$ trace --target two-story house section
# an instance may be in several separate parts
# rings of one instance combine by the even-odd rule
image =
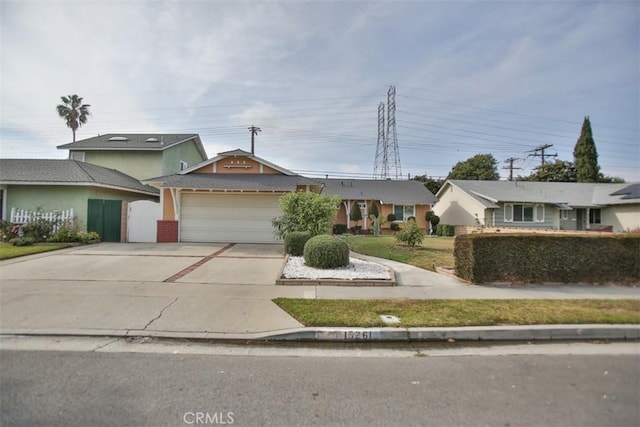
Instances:
[[[141,180],[161,176],[173,174],[207,160],[207,155],[199,136],[195,134],[106,134],[58,146],[58,149],[69,150],[69,159],[89,163],[108,168],[114,169]]]

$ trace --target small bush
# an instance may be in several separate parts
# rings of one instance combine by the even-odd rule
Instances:
[[[396,220],[396,216],[392,213],[391,213],[387,215],[387,220],[388,222],[392,222]]]
[[[347,229],[347,228],[346,224],[335,224],[333,227],[333,234],[340,235],[345,233]]]
[[[409,246],[413,247],[417,244],[421,244],[424,238],[424,234],[421,228],[417,224],[415,220],[409,220],[406,225],[401,231],[397,233],[395,237],[397,242],[406,244]]]
[[[100,235],[96,232],[94,231],[86,232],[82,231],[78,233],[78,241],[81,243],[86,244],[92,242],[99,242],[101,239]]]
[[[42,219],[37,219],[33,221],[28,223],[21,226],[25,236],[33,238],[35,242],[41,242],[46,241],[53,231],[55,226],[55,222]]]
[[[392,222],[390,225],[390,229],[395,232],[397,232],[401,230],[400,225],[398,223]]]
[[[455,235],[455,226],[446,224],[437,224],[436,230],[436,234],[439,236],[448,236],[450,237]]]
[[[23,237],[21,238],[14,238],[10,240],[8,242],[14,246],[30,246],[34,244],[35,240],[33,237]]]
[[[304,247],[304,258],[306,265],[317,268],[328,269],[345,266],[349,264],[349,245],[342,239],[334,236],[320,235],[312,238],[307,241]]]
[[[285,247],[285,252],[290,255],[295,256],[302,256],[304,251],[304,247],[307,241],[312,237],[310,232],[303,232],[296,231],[288,233],[285,237],[284,241]]]

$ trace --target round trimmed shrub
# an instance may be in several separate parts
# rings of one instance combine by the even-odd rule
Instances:
[[[349,245],[342,239],[334,236],[324,235],[318,235],[308,240],[304,247],[304,259],[307,266],[323,269],[328,269],[346,266],[349,264]]]
[[[306,242],[311,238],[311,233],[307,231],[303,232],[299,231],[294,231],[288,233],[285,237],[284,241],[285,247],[285,252],[290,255],[295,256],[302,256]]]

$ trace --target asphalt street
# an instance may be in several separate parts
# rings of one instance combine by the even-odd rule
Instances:
[[[595,351],[577,351],[575,346],[546,351],[541,345],[532,354],[495,350],[485,353],[480,349],[454,354],[438,353],[438,349],[418,351],[405,348],[384,350],[364,349],[328,356],[318,353],[298,354],[283,350],[255,349],[253,355],[207,354],[182,351],[190,345],[177,343],[167,346],[163,352],[121,351],[104,342],[94,351],[83,351],[81,342],[74,347],[49,345],[48,350],[1,350],[0,388],[2,425],[95,426],[275,425],[460,426],[634,426],[640,425],[640,367],[636,343],[590,345]]]

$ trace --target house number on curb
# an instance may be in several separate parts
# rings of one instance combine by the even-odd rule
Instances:
[[[372,338],[372,332],[366,331],[344,331],[344,339],[347,340],[371,340]]]

